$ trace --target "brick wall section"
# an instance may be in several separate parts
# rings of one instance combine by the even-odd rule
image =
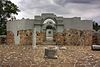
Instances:
[[[64,44],[64,38],[65,40],[64,33],[59,33],[61,32],[57,33],[54,33],[54,41],[58,44]]]
[[[69,30],[65,30],[64,34],[65,32],[65,37],[64,35],[65,39],[65,43],[63,44],[70,45],[79,45],[81,43],[79,43],[81,39],[80,38],[80,33],[82,33],[78,30],[75,30],[71,29]]]
[[[91,45],[92,45],[92,31],[86,30],[84,30],[83,33],[83,38],[84,42],[83,42],[86,46]]]
[[[69,30],[65,30],[63,33],[57,32],[59,33],[54,33],[54,40],[57,44],[64,45],[87,45],[85,46],[90,45],[92,45],[92,32],[88,30],[81,30],[71,29],[67,29]],[[20,44],[23,45],[32,45],[32,30],[30,29],[28,30],[20,30],[16,33],[19,35],[20,35]],[[36,32],[36,44],[39,45],[43,44],[43,43],[45,40],[45,33],[43,32]],[[14,34],[12,32],[8,31],[7,34],[7,44],[14,44],[15,43],[14,40]]]
[[[15,44],[14,37],[14,36],[13,32],[9,31],[7,31],[7,44],[10,45]]]
[[[36,44],[39,45],[40,45],[44,42],[45,38],[45,33],[43,32],[36,32]]]
[[[20,44],[23,45],[32,45],[32,30],[30,29],[28,30],[22,30],[18,31],[18,35],[20,35]]]
[[[68,29],[70,30],[66,30],[62,33],[56,33],[54,37],[54,39],[58,44],[67,45],[92,45],[92,32],[88,30],[86,30],[80,31],[82,30]]]

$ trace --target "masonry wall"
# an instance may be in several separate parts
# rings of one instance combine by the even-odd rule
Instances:
[[[28,30],[31,29],[32,31],[34,26],[33,23],[35,21],[27,19],[23,19],[21,20],[16,20],[7,22],[7,34],[9,34],[9,31],[13,33],[14,43],[15,44],[20,44],[20,36],[18,36],[18,31],[21,30]],[[8,40],[10,39],[8,38],[7,38]],[[9,37],[9,36],[8,35],[8,37]],[[11,37],[11,36],[10,35],[10,37]]]
[[[20,36],[20,45],[32,45],[32,30],[30,29],[28,30],[19,30],[18,32],[18,36]]]
[[[77,17],[73,17],[75,18],[64,18],[63,21],[65,30],[66,29],[72,29],[85,30],[93,30],[93,24],[91,20],[81,20],[81,18]]]
[[[56,44],[65,45],[86,45],[84,46],[92,45],[92,32],[88,30],[80,30],[72,29],[68,29],[67,31],[67,29],[62,33],[55,33],[54,40],[58,43]]]
[[[54,41],[59,45],[82,45],[80,46],[84,45],[85,46],[92,45],[92,32],[88,30],[81,30],[71,29],[67,29],[69,30],[65,30],[62,34],[61,32],[54,33]],[[32,30],[30,29],[28,30],[19,30],[18,32],[18,36],[20,36],[20,43],[18,44],[23,45],[32,45]],[[45,40],[45,33],[43,32],[36,32],[36,44],[39,45],[43,45],[43,43]],[[15,43],[14,38],[14,34],[12,32],[8,31],[7,34],[8,32],[7,36],[8,40],[7,41],[8,44],[14,44]]]
[[[10,31],[7,31],[7,44],[10,45],[15,44],[14,37],[14,33]]]
[[[51,18],[55,20],[56,23],[57,21],[56,27],[57,25],[56,33],[54,33],[54,41],[58,43],[58,44],[67,45],[91,45],[92,41],[92,35],[90,29],[91,31],[93,27],[92,26],[92,21],[90,20],[81,20],[81,18],[79,17],[68,18],[58,17],[55,15],[51,13],[52,14],[43,14],[40,16],[35,16],[35,19],[31,20],[30,19],[26,19],[11,21],[7,22],[7,41],[9,41],[8,44],[31,44],[31,41],[33,40],[30,40],[32,36],[34,28],[36,28],[36,32],[37,30],[36,34],[37,34],[36,38],[37,44],[42,44],[44,42],[45,38],[45,33],[42,32],[42,30],[41,26],[43,22],[44,19],[48,18],[52,17]],[[31,34],[30,37],[26,34]],[[29,39],[30,43],[25,42],[28,41]],[[27,33],[28,30],[31,33]],[[10,35],[12,36],[9,36]]]
[[[42,45],[45,40],[45,33],[43,32],[36,32],[36,44],[38,45]]]
[[[67,30],[63,30],[65,31],[61,33],[62,32],[58,32],[54,33],[54,41],[59,45],[74,45],[77,46],[75,45],[79,46],[77,45],[86,46],[92,45],[92,31],[88,30],[83,30],[69,29],[65,29]],[[41,32],[37,32],[37,45],[42,45],[45,40],[45,33]]]

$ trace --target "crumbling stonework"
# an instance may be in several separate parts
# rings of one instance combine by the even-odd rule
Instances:
[[[45,39],[45,33],[41,32],[36,32],[36,43],[37,45],[41,45],[44,41]]]
[[[14,36],[13,32],[9,31],[7,31],[7,44],[11,45],[14,44],[15,44],[14,37]]]
[[[20,35],[20,44],[23,45],[32,45],[32,30],[28,29],[30,30],[22,30],[18,31],[18,35]]]
[[[83,41],[84,45],[88,46],[91,45],[92,45],[92,31],[87,30],[83,30],[83,37],[84,43]]]
[[[80,33],[82,33],[78,30],[74,30],[76,29],[72,30],[74,29],[67,29],[69,30],[65,30],[64,35],[65,33],[65,44],[68,45],[79,45],[80,43],[80,39],[81,41],[80,37]]]
[[[55,34],[54,39],[58,44],[67,45],[92,45],[92,32],[88,30],[79,30],[73,29],[69,29],[67,30],[66,30],[62,33],[57,33]]]
[[[65,29],[63,33],[58,32],[54,33],[54,39],[53,37],[54,41],[55,43],[56,41],[57,45],[84,45],[86,46],[91,45],[92,45],[92,31],[86,30],[82,30],[70,29],[66,29],[66,31]],[[20,44],[23,45],[32,45],[32,30],[30,29],[28,30],[21,30],[17,31],[17,35],[20,36]],[[44,41],[45,43],[46,38],[45,40],[46,36],[44,32],[36,32],[36,44],[38,45],[42,45],[43,43]],[[9,44],[14,44],[14,34],[12,32],[8,32],[7,35],[7,39],[8,37],[7,42]],[[99,36],[98,39],[100,39]],[[99,40],[98,41],[99,43]]]
[[[65,40],[64,33],[55,33],[54,36],[54,41],[59,45],[60,44],[64,44],[64,38]]]

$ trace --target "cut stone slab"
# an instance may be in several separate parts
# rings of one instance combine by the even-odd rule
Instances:
[[[91,48],[93,50],[100,50],[100,45],[92,45]]]
[[[45,53],[44,57],[46,58],[53,59],[57,59],[57,47],[49,47],[45,48]]]

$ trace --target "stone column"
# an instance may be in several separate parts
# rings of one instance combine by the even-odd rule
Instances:
[[[36,29],[35,27],[33,32],[32,36],[33,34],[32,39],[33,39],[32,44],[33,49],[36,48]]]

